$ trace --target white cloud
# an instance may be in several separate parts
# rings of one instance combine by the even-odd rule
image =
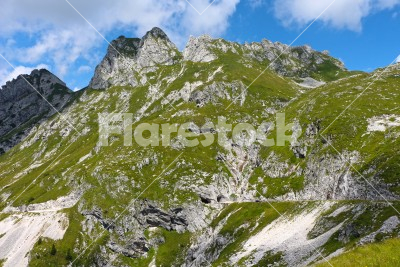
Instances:
[[[0,40],[17,40],[17,47],[10,41],[7,46],[0,47],[7,59],[20,63],[20,65],[45,63],[54,66],[55,73],[62,77],[70,71],[73,64],[78,60],[86,60],[88,65],[95,64],[92,59],[98,57],[96,48],[100,47],[105,42],[66,1],[42,0],[2,0],[2,7],[0,11]],[[228,21],[240,0],[223,0],[215,1],[201,17],[186,1],[180,0],[121,0],[117,1],[101,0],[69,0],[84,17],[103,35],[111,34],[117,38],[121,29],[130,32],[132,37],[140,37],[154,26],[161,27],[179,47],[183,48],[189,36],[207,33],[214,35],[221,35],[229,25]],[[24,33],[32,36],[33,43],[18,45],[18,38],[14,38],[16,33]],[[193,5],[208,5],[212,0],[190,0]]]
[[[375,12],[392,8],[400,3],[400,0],[336,0],[324,13],[319,19],[321,21],[325,24],[332,27],[342,29],[348,29],[354,31],[362,31],[362,19]],[[281,20],[285,26],[298,26],[302,27],[311,22],[321,14],[332,2],[332,0],[321,0],[317,1],[313,0],[275,0],[274,5],[274,9],[276,17]]]
[[[399,55],[396,60],[396,63],[400,63],[400,55]]]
[[[80,66],[78,70],[79,73],[86,73],[91,71],[93,69],[89,66],[85,65],[81,66]]]
[[[377,8],[381,9],[385,9],[392,8],[400,3],[400,1],[398,0],[376,0],[376,2],[375,4]]]
[[[2,69],[0,72],[0,86],[5,85],[7,81],[11,81],[13,79],[17,78],[19,75],[24,74],[29,74],[35,69],[48,69],[49,71],[50,67],[47,65],[43,64],[39,64],[39,65],[32,67],[20,66],[14,67],[16,68],[12,70],[14,71],[9,72],[5,69]]]
[[[248,0],[249,5],[254,9],[259,7],[263,5],[264,4],[264,0]]]
[[[218,35],[225,31],[229,25],[228,18],[236,11],[236,6],[240,0],[226,0],[224,1],[215,1],[200,17],[197,11],[190,7],[183,13],[182,20],[183,25],[186,25],[187,29],[183,29],[188,33],[194,35],[202,34],[206,33],[212,35]],[[204,9],[197,9],[201,12],[206,8],[205,4],[209,2],[206,0],[191,0],[194,6],[200,6]],[[202,3],[202,5],[198,4]]]

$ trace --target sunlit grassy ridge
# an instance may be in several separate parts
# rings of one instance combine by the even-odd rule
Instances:
[[[321,267],[330,266],[336,266],[351,267],[355,266],[376,267],[392,267],[400,265],[400,255],[399,253],[400,239],[396,238],[387,240],[374,244],[370,244],[356,248],[339,256],[329,260],[330,264],[326,263],[322,263],[315,266]]]

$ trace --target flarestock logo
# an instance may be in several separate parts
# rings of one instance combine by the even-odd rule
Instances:
[[[206,123],[200,127],[195,122],[177,123],[166,123],[162,124],[152,123],[141,123],[135,126],[132,113],[98,113],[99,133],[99,142],[100,146],[109,146],[111,138],[114,140],[123,134],[124,146],[132,146],[134,142],[143,147],[153,146],[154,147],[161,146],[165,147],[174,146],[183,147],[210,146],[216,142],[223,147],[231,146],[232,142],[240,146],[250,146],[254,144],[259,144],[266,147],[277,146],[284,146],[289,143],[292,146],[298,146],[297,138],[301,136],[302,130],[300,124],[297,122],[286,124],[285,119],[285,113],[277,113],[275,117],[275,122],[264,122],[257,126],[247,123],[230,124],[225,117],[219,117],[215,123],[210,119],[205,119]]]

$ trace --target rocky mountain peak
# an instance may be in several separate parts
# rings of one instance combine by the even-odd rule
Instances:
[[[242,59],[251,63],[252,60],[256,60],[270,66],[274,70],[279,74],[283,76],[303,78],[310,76],[313,72],[317,72],[323,69],[328,69],[340,71],[345,70],[343,63],[329,55],[326,51],[320,52],[313,49],[307,45],[294,47],[278,42],[274,42],[264,39],[260,42],[256,42],[241,44],[220,39],[214,39],[207,35],[197,37],[191,37],[183,52],[183,59],[187,61],[198,62],[210,62],[222,57],[228,53],[232,53],[242,57]]]
[[[170,40],[164,31],[159,28],[154,27],[141,38],[128,38],[121,36],[112,42],[103,60],[97,67],[89,86],[94,89],[106,89],[112,86],[136,86],[147,82],[146,73],[157,71],[160,66],[171,65],[182,61],[203,62],[211,62],[230,53],[235,54],[250,64],[254,60],[267,64],[280,75],[297,78],[305,78],[313,76],[319,80],[325,81],[325,72],[329,71],[330,79],[334,79],[340,71],[346,71],[342,62],[330,56],[326,51],[322,52],[314,50],[308,45],[294,47],[278,42],[272,42],[266,39],[259,42],[241,44],[220,39],[215,39],[208,35],[196,37],[191,36],[181,55],[176,46]]]
[[[247,61],[250,65],[253,60],[261,62],[283,76],[298,78],[306,78],[310,76],[315,76],[316,78],[324,80],[325,73],[328,69],[332,80],[337,73],[338,73],[346,70],[343,64],[340,60],[331,57],[327,51],[320,52],[313,49],[308,45],[292,47],[286,44],[278,42],[274,42],[264,39],[260,42],[256,42],[241,44],[220,39],[214,39],[207,35],[197,37],[190,37],[190,38],[183,52],[183,59],[187,61],[198,62],[210,62],[224,56],[229,52],[241,57],[241,60]]]
[[[73,97],[73,92],[67,88],[65,83],[52,73],[45,69],[35,69],[29,74],[21,75],[11,81],[7,82],[0,91],[0,136],[4,137],[7,133],[14,132],[8,139],[0,138],[0,154],[12,147],[22,139],[28,131],[34,124],[42,119],[50,116],[55,113],[54,106],[57,110],[61,110],[69,101]]]
[[[30,86],[33,85],[44,97],[51,95],[56,89],[61,88],[65,89],[66,92],[69,91],[65,83],[52,73],[45,69],[35,69],[29,74],[25,74],[21,75],[14,79],[8,82],[4,85],[0,91],[0,103],[5,103],[19,98],[32,93],[37,92]]]
[[[124,35],[111,42],[106,55],[102,61],[96,68],[94,76],[91,81],[89,87],[96,89],[105,89],[113,86],[122,85],[120,86],[128,85],[135,86],[140,83],[139,74],[154,71],[158,65],[169,65],[173,64],[180,53],[175,45],[170,40],[166,34],[160,28],[154,27],[141,38],[126,38]]]
[[[109,46],[107,51],[106,58],[108,55],[109,58],[118,56],[119,54],[123,54],[127,56],[136,56],[140,46],[141,39],[139,38],[126,38],[125,36],[121,36],[116,39],[112,41],[110,46]]]
[[[143,43],[149,38],[159,38],[164,40],[168,40],[166,41],[171,42],[166,33],[161,29],[157,27],[154,27],[144,35],[142,39],[142,43]]]
[[[209,62],[215,60],[217,57],[212,51],[213,44],[212,46],[213,39],[208,35],[203,35],[199,37],[195,37],[191,36],[183,52],[183,56],[184,60],[196,62]]]

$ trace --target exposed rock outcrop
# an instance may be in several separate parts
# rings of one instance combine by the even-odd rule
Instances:
[[[106,89],[111,86],[123,86],[125,85],[136,86],[147,81],[141,74],[154,71],[158,65],[170,65],[175,63],[179,59],[180,54],[176,46],[171,42],[166,34],[160,28],[153,28],[151,31],[147,32],[143,38],[127,38],[122,36],[111,42],[106,55],[102,61],[96,68],[94,76],[90,82],[89,87],[95,89]]]
[[[176,231],[180,233],[187,231],[194,232],[204,228],[207,225],[205,211],[207,210],[201,204],[197,205],[191,204],[165,210],[159,208],[155,202],[148,200],[136,202],[132,207],[127,210],[125,215],[117,221],[113,218],[109,219],[99,207],[92,210],[84,210],[81,212],[87,219],[84,224],[84,228],[88,232],[95,235],[95,223],[99,223],[103,228],[113,234],[111,239],[107,244],[107,248],[116,253],[120,253],[128,257],[134,258],[141,257],[153,247],[164,241],[145,237],[144,231],[159,228],[169,231]]]
[[[196,62],[209,62],[214,60],[218,58],[217,57],[211,50],[212,45],[211,43],[213,40],[210,36],[206,35],[204,35],[196,38],[191,36],[187,45],[183,52],[183,54],[184,60]]]
[[[260,43],[252,43],[244,45],[244,54],[259,61],[264,61],[266,60],[270,62],[270,68],[274,70],[279,74],[285,76],[306,78],[314,73],[318,75],[319,71],[324,67],[328,66],[332,69],[336,69],[338,71],[343,71],[345,68],[342,62],[330,56],[326,53],[314,50],[308,45],[293,47],[277,42],[274,43],[265,39]]]
[[[66,84],[53,74],[45,69],[31,71],[33,72],[29,75],[23,75],[5,84],[0,91],[0,154],[8,150],[21,141],[29,132],[33,125],[41,120],[49,117],[58,111],[62,110],[73,97],[73,92],[66,87]]]

